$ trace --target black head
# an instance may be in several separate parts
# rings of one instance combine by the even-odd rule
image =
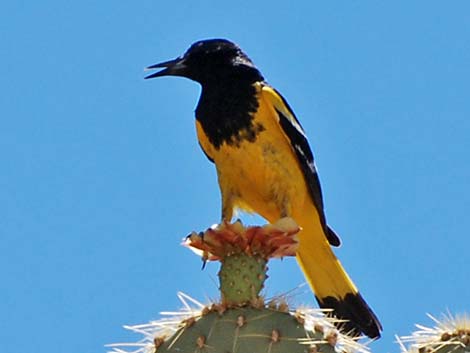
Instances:
[[[175,59],[150,66],[146,69],[164,68],[164,69],[146,77],[145,79],[163,76],[182,76],[198,82],[204,85],[232,79],[240,79],[256,81],[262,81],[263,77],[248,57],[236,44],[224,39],[211,39],[196,42],[181,56]]]

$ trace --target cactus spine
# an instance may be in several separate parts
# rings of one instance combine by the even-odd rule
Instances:
[[[427,327],[420,325],[415,325],[419,328],[410,336],[401,337],[399,340],[403,353],[470,353],[470,318],[465,315],[458,316],[446,315],[441,321],[430,315],[428,315],[435,323],[435,327]],[[408,342],[408,347],[404,345]]]

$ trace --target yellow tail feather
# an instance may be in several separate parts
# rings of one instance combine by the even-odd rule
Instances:
[[[336,317],[349,321],[342,325],[345,331],[349,331],[354,334],[363,333],[372,338],[378,338],[382,329],[380,322],[365,301],[333,252],[324,233],[315,209],[309,209],[293,216],[302,228],[297,256],[298,262],[321,307],[332,309]]]
[[[321,227],[314,227],[317,229],[311,229],[313,224],[305,224],[301,224],[303,229],[300,235],[300,244],[297,255],[297,259],[302,270],[308,282],[319,299],[331,296],[339,299],[344,297],[349,293],[356,294],[358,291],[332,250],[323,232]]]

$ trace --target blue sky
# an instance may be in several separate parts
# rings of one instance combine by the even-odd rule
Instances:
[[[180,308],[175,292],[182,291],[202,301],[217,296],[215,263],[202,272],[200,260],[178,244],[191,230],[202,230],[219,220],[219,193],[214,169],[201,152],[196,142],[193,113],[199,93],[198,84],[182,79],[143,80],[145,66],[180,55],[195,40],[224,36],[240,44],[268,79],[287,98],[305,128],[319,167],[328,219],[344,240],[337,254],[384,325],[383,338],[371,347],[378,352],[398,352],[393,335],[408,335],[415,322],[430,323],[424,313],[469,312],[470,283],[467,274],[470,224],[470,168],[468,152],[470,148],[470,2],[404,1],[297,2],[253,1],[224,3],[220,1],[109,2],[47,0],[43,2],[4,1],[0,5],[1,54],[0,205],[0,350],[5,353],[31,350],[79,353],[104,352],[106,343],[138,339],[120,327],[124,324],[137,324],[157,318],[159,312]],[[285,292],[305,282],[293,258],[272,263],[267,290],[270,295]],[[294,304],[314,304],[313,296],[304,288],[294,297]],[[261,220],[247,215],[243,220],[255,223]]]

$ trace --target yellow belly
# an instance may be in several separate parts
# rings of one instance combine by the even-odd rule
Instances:
[[[258,133],[256,140],[252,142],[245,140],[236,145],[223,143],[217,150],[209,143],[199,123],[197,121],[197,129],[199,140],[206,153],[213,159],[217,169],[223,203],[227,206],[255,212],[272,222],[284,216],[292,216],[292,209],[303,209],[308,193],[303,175],[289,141],[282,131],[277,120],[277,115],[272,105],[260,98],[259,106],[254,119],[255,123],[263,124],[264,130]]]
[[[215,160],[219,177],[219,182],[222,192],[232,194],[227,196],[233,200],[233,206],[258,213],[271,221],[276,220],[282,216],[286,216],[291,214],[292,207],[299,207],[303,200],[299,200],[297,195],[304,195],[305,184],[299,168],[286,168],[291,163],[285,163],[291,156],[285,154],[271,141],[265,141],[261,138],[254,143],[244,143],[237,149],[221,147],[220,157]]]

